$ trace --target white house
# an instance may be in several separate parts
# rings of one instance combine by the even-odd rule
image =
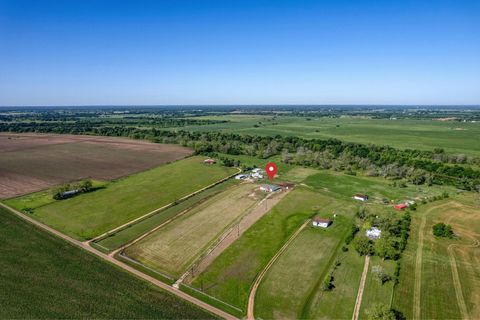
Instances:
[[[366,232],[366,236],[371,239],[377,239],[381,237],[381,230],[375,227],[371,227],[373,228],[367,230]]]
[[[356,200],[365,201],[369,200],[368,199],[368,195],[362,194],[356,194],[352,197]]]
[[[324,219],[319,217],[315,217],[312,222],[312,225],[315,227],[328,228],[332,223],[332,221],[328,219]]]

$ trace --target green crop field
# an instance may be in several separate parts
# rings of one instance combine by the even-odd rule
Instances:
[[[63,319],[98,318],[132,319],[134,318],[149,319],[200,319],[213,318],[212,315],[151,285],[144,282],[113,266],[103,262],[93,255],[86,253],[22,220],[6,210],[0,208],[0,285],[0,319],[52,318]]]
[[[229,247],[201,274],[193,281],[193,285],[199,288],[203,286],[205,292],[244,310],[247,302],[250,287],[256,276],[263,268],[288,238],[303,222],[313,214],[313,210],[323,203],[327,203],[326,198],[317,193],[301,187],[297,187],[286,196],[282,200]]]
[[[176,277],[180,276],[198,256],[206,250],[212,243],[216,239],[254,206],[264,197],[266,193],[255,191],[257,184],[241,184],[214,196],[150,235],[127,249],[126,254],[148,266]]]
[[[322,308],[322,304],[318,305],[311,305],[312,300],[320,289],[323,280],[330,270],[338,253],[339,245],[343,243],[345,232],[350,227],[356,208],[352,205],[346,205],[334,198],[326,197],[320,197],[323,201],[319,204],[321,208],[320,212],[329,212],[321,216],[327,218],[332,218],[331,212],[335,211],[338,215],[333,224],[326,230],[310,226],[303,230],[297,238],[293,241],[268,272],[260,285],[256,294],[255,305],[255,316],[266,319],[280,318],[284,319],[309,318],[311,308],[317,309]]]
[[[191,197],[171,207],[165,209],[151,216],[113,234],[95,243],[101,246],[101,248],[112,251],[129,242],[167,221],[182,212],[221,192],[232,185],[240,183],[238,180],[230,179],[222,183],[214,186]]]
[[[394,307],[405,314],[407,318],[414,318],[417,314],[422,318],[455,319],[466,318],[476,319],[480,317],[480,271],[479,267],[480,255],[478,248],[480,239],[480,199],[477,194],[467,193],[421,207],[413,216],[412,227],[412,235],[402,260],[402,271],[400,282],[395,291],[394,302]],[[460,237],[455,239],[436,238],[432,233],[432,225],[439,222],[443,222],[452,225],[454,231]],[[455,281],[454,267],[457,271],[459,282]],[[461,293],[459,298],[456,292]]]
[[[448,121],[400,119],[396,120],[382,119],[372,119],[364,117],[346,116],[335,118],[321,117],[308,120],[304,117],[281,116],[277,117],[258,115],[224,115],[220,116],[195,117],[195,119],[229,120],[229,123],[185,127],[186,130],[199,131],[211,131],[230,132],[273,136],[278,135],[325,139],[330,138],[336,138],[341,140],[368,144],[387,145],[403,149],[409,149],[432,150],[439,147],[444,148],[447,152],[454,153],[480,156],[480,147],[476,137],[480,136],[480,123]]]
[[[166,205],[193,192],[236,172],[234,168],[228,168],[218,165],[206,166],[202,164],[205,157],[196,156],[142,172],[110,183],[103,189],[64,200],[60,200],[34,209],[33,216],[44,223],[78,239],[85,240],[101,234],[156,209]],[[21,210],[27,207],[32,208],[29,203],[20,199],[7,200],[6,203],[14,205],[20,202],[23,206],[15,208]]]

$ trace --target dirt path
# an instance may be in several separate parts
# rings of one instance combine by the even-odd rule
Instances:
[[[475,239],[473,243],[469,245],[450,244],[447,248],[448,254],[451,267],[452,271],[453,282],[455,290],[457,301],[458,306],[462,316],[462,319],[470,319],[469,315],[465,300],[463,295],[462,288],[456,262],[454,250],[455,247],[467,247],[474,248],[480,246],[480,242]]]
[[[106,232],[94,238],[84,242],[84,243],[88,244],[92,242],[97,241],[111,234],[121,230],[134,224],[159,212],[160,211],[170,207],[174,205],[173,202],[166,205],[151,211],[139,217],[124,224]],[[185,200],[193,196],[225,181],[229,179],[243,171],[239,168],[237,168],[238,172],[221,179],[207,186],[185,196],[175,201],[177,202]]]
[[[310,219],[306,220],[301,226],[285,243],[276,253],[265,267],[259,274],[255,280],[250,292],[248,301],[247,312],[247,320],[255,320],[254,313],[254,305],[256,292],[263,278],[272,265],[273,265],[278,258],[287,248],[290,244],[311,221]]]
[[[364,268],[362,273],[358,291],[354,309],[352,317],[352,320],[358,320],[361,305],[362,301],[365,284],[367,275],[368,275],[370,257],[369,255],[365,256]]]
[[[223,239],[204,256],[195,266],[195,273],[198,274],[205,270],[212,262],[236,240],[248,229],[262,217],[282,199],[293,189],[289,189],[288,191],[275,194],[270,194],[256,205],[239,223],[226,233]],[[188,277],[185,281],[191,281],[192,277]]]
[[[225,312],[206,303],[187,294],[164,283],[133,268],[113,258],[94,249],[87,244],[72,238],[20,212],[1,203],[0,205],[13,213],[19,217],[52,234],[70,243],[91,253],[112,264],[117,266],[158,287],[169,292],[174,295],[198,306],[216,315],[225,319],[236,319],[235,317]]]

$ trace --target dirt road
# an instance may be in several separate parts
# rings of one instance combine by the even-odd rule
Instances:
[[[355,304],[354,311],[352,316],[352,320],[358,320],[364,290],[366,279],[368,273],[369,267],[370,256],[366,255],[368,256],[365,256],[364,268],[362,274],[360,283]]]
[[[102,259],[127,271],[142,279],[151,283],[156,286],[198,306],[216,315],[225,319],[236,319],[235,317],[223,311],[208,304],[170,286],[133,268],[109,256],[98,251],[86,244],[72,238],[20,212],[1,203],[0,205],[13,213],[19,217],[52,234],[64,240],[97,256]]]
[[[256,278],[249,295],[247,310],[247,320],[255,320],[254,313],[254,305],[256,292],[263,278],[267,272],[270,268],[284,251],[286,250],[289,245],[311,221],[310,219],[306,220],[301,226],[285,243],[272,258],[269,262]]]
[[[418,243],[416,255],[414,279],[415,279],[414,286],[413,305],[413,309],[414,319],[421,319],[421,294],[422,272],[422,268],[424,236],[424,230],[426,222],[426,214],[422,215],[418,233]]]

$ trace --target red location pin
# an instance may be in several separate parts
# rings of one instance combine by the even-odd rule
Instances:
[[[266,165],[265,169],[268,176],[271,181],[274,177],[278,169],[275,163],[271,162],[270,162]]]

